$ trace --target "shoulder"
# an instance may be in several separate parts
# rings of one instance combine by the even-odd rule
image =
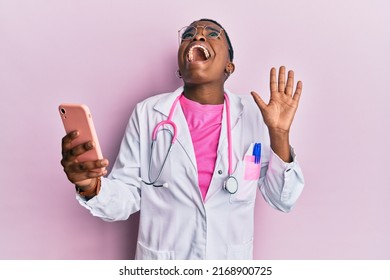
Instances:
[[[251,94],[241,94],[233,93],[227,90],[224,91],[228,94],[229,99],[232,106],[242,106],[242,110],[245,112],[249,113],[251,112],[257,114],[260,112]]]
[[[159,93],[149,97],[137,103],[136,108],[153,107],[161,100],[167,98],[168,96],[173,94],[173,92],[167,92],[165,93]]]
[[[170,92],[160,93],[147,98],[137,104],[135,110],[137,111],[150,110],[150,109],[168,106],[171,106],[172,102],[171,100],[174,100],[176,96],[177,96],[183,92],[183,88],[179,86],[179,88],[172,92]]]

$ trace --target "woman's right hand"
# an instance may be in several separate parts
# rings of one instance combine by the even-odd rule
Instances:
[[[91,187],[95,186],[97,178],[106,175],[107,173],[106,167],[109,165],[109,161],[107,159],[103,159],[94,161],[80,162],[76,158],[81,155],[87,151],[94,149],[94,143],[91,141],[78,145],[72,148],[72,141],[79,136],[79,131],[73,131],[62,138],[62,157],[61,164],[64,168],[64,172],[65,172],[69,181],[76,185],[83,190],[87,190]],[[97,169],[101,169],[101,171],[97,171]]]

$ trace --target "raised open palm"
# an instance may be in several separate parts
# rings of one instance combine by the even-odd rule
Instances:
[[[302,90],[302,82],[298,81],[295,92],[294,91],[294,72],[290,70],[288,73],[287,82],[286,81],[285,67],[281,66],[279,69],[278,81],[276,78],[276,69],[272,67],[270,74],[270,91],[271,91],[269,103],[267,105],[260,96],[256,92],[252,91],[251,93],[263,116],[264,121],[270,130],[281,132],[289,132],[295,113],[297,109]]]

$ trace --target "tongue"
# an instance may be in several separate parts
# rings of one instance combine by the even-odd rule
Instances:
[[[195,48],[194,50],[193,48],[193,61],[202,61],[206,60],[206,58],[203,50],[199,48]]]

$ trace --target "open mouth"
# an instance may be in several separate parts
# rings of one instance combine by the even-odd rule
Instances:
[[[210,58],[210,54],[209,52],[204,46],[200,45],[193,45],[189,50],[187,56],[188,61],[191,62],[205,61],[209,59]]]

